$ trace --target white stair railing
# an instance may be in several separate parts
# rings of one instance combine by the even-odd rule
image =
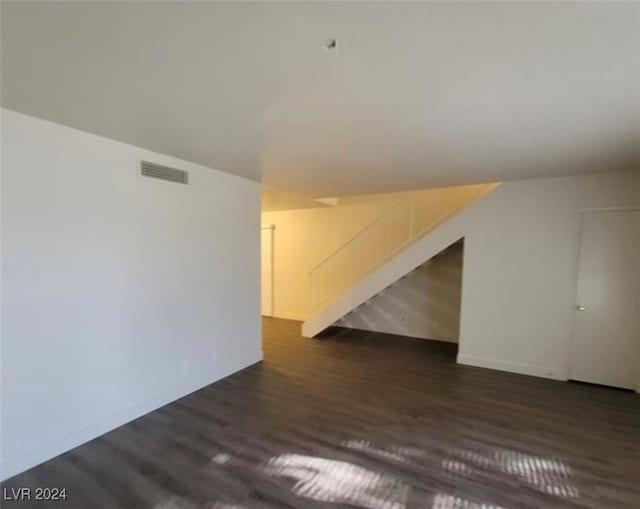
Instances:
[[[330,255],[309,271],[310,285],[310,311],[314,312],[355,283],[379,267],[405,248],[454,215],[491,191],[500,184],[484,184],[431,189],[413,192],[403,193],[396,204],[351,238]]]

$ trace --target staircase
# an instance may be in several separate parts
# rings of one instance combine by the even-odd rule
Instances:
[[[313,337],[376,295],[459,239],[450,237],[441,227],[454,216],[494,190],[499,184],[485,184],[432,189],[402,194],[402,198],[384,213],[310,270],[310,302],[311,316],[302,326],[302,336]],[[420,250],[412,249],[419,240]]]

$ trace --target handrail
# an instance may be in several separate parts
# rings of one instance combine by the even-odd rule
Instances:
[[[396,202],[395,204],[384,212],[374,220],[341,245],[329,255],[309,270],[306,272],[309,274],[315,271],[316,269],[324,264],[345,248],[380,222],[393,211],[401,206],[403,202]]]
[[[348,285],[370,273],[406,247],[428,233],[434,228],[494,189],[500,184],[494,183],[466,186],[459,186],[411,192],[391,206],[308,271],[310,296],[310,310],[313,311],[344,290]],[[342,252],[344,256],[338,257]]]

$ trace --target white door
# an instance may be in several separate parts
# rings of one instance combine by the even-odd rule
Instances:
[[[574,331],[571,360],[571,379],[625,388],[637,389],[639,381],[640,350],[640,210],[583,212]]]
[[[273,234],[274,230],[273,226],[270,225],[261,227],[261,303],[263,316],[273,316]]]

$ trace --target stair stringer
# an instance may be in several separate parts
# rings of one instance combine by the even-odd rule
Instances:
[[[494,193],[489,193],[435,228],[430,232],[410,245],[394,257],[366,276],[311,316],[302,326],[302,337],[314,337],[356,308],[369,300],[404,276],[436,255],[449,246],[465,236],[468,223],[477,205],[490,197]]]

